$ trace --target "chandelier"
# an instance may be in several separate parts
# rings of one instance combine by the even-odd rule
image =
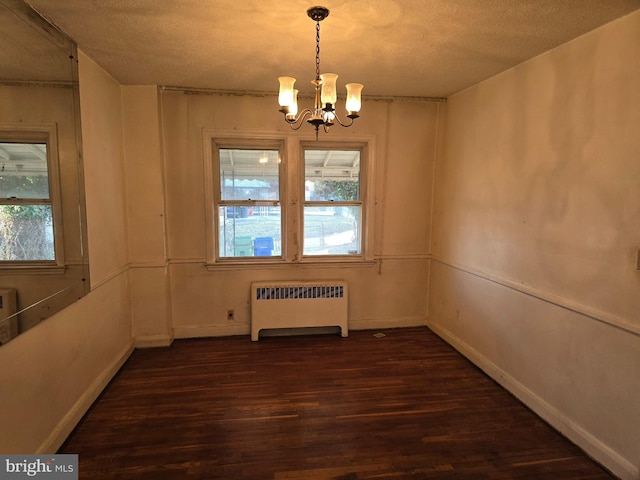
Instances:
[[[347,117],[351,120],[343,122],[336,113],[335,106],[337,99],[336,82],[339,75],[331,73],[320,74],[320,22],[329,15],[329,11],[326,7],[317,6],[307,9],[307,15],[316,22],[316,76],[312,83],[315,89],[314,109],[304,109],[299,113],[297,100],[298,90],[294,89],[295,78],[289,77],[279,77],[280,88],[279,93],[279,100],[280,110],[284,115],[285,120],[293,130],[298,130],[305,120],[315,128],[317,140],[321,125],[326,133],[335,122],[344,127],[350,127],[359,116],[361,105],[361,91],[364,85],[357,83],[350,83],[346,85],[347,93],[346,103]]]

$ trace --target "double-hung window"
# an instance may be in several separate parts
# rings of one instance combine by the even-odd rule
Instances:
[[[56,225],[59,207],[57,203],[57,168],[55,148],[51,148],[52,132],[35,132],[20,131],[0,133],[0,263],[5,266],[26,264],[37,265],[57,264],[61,262],[60,236]]]
[[[281,168],[281,143],[264,141],[259,143],[217,144],[213,154],[217,159],[216,175],[217,179],[216,197],[217,213],[216,221],[217,235],[217,255],[218,259],[245,257],[282,257],[282,237],[283,225]]]
[[[362,237],[363,205],[363,192],[360,179],[362,148],[325,147],[306,144],[303,148],[304,163],[303,256],[350,255],[361,255],[363,250]]]
[[[207,171],[205,181],[207,199],[208,243],[207,263],[230,264],[265,262],[356,262],[372,259],[371,234],[373,227],[371,220],[372,202],[370,191],[372,174],[371,161],[371,140],[322,142],[302,140],[294,136],[284,137],[266,135],[250,138],[235,137],[225,132],[218,138],[213,131],[204,131],[204,146]]]

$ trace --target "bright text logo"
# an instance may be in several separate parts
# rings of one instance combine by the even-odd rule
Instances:
[[[78,456],[65,454],[63,455],[0,455],[0,480],[9,479],[14,480],[25,479],[70,480],[78,480]]]

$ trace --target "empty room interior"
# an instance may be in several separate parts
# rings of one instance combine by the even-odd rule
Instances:
[[[52,454],[58,451],[122,369],[138,353],[168,355],[190,342],[240,340],[249,352],[318,338],[348,365],[350,342],[382,332],[390,343],[394,331],[438,337],[611,474],[625,480],[640,480],[640,3],[636,0],[480,0],[372,0],[367,2],[325,1],[322,7],[299,1],[194,1],[0,0],[0,343],[0,454]],[[324,366],[316,364],[307,374],[319,374]]]

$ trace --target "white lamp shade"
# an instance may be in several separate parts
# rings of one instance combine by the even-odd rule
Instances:
[[[337,74],[330,73],[320,74],[320,77],[322,82],[321,97],[321,102],[323,105],[330,104],[335,105],[337,100],[336,82],[338,77]]]
[[[280,87],[278,100],[281,107],[291,107],[294,102],[294,84],[296,79],[292,77],[279,77]]]
[[[358,83],[350,83],[346,85],[347,93],[346,106],[346,110],[350,113],[358,113],[361,108],[361,92],[363,88],[363,85]]]
[[[298,90],[294,88],[293,93],[293,101],[289,107],[288,116],[292,116],[294,117],[297,115],[298,111],[298,100],[297,102]]]

